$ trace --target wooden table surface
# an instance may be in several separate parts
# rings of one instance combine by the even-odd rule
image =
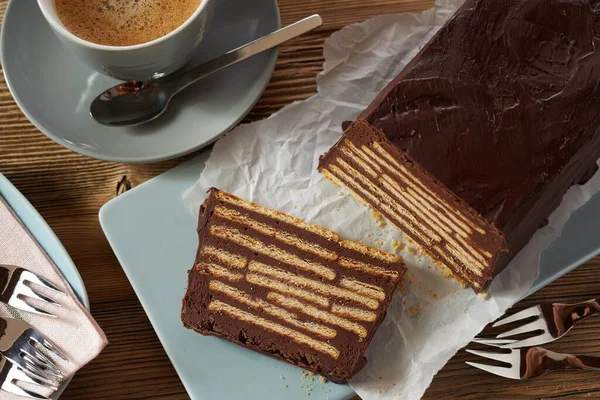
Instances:
[[[188,399],[187,395],[120,266],[102,232],[98,220],[98,209],[125,188],[133,187],[180,163],[182,159],[148,165],[129,165],[99,161],[79,155],[59,146],[38,131],[19,110],[2,78],[0,82],[0,170],[33,204],[57,234],[78,267],[90,296],[92,313],[111,341],[102,354],[79,372],[61,399]],[[271,83],[260,101],[248,116],[246,122],[266,117],[292,101],[306,98],[315,93],[315,77],[322,67],[322,43],[330,34],[344,26],[378,14],[419,10],[433,6],[431,0],[279,0],[283,25],[313,13],[321,13],[325,24],[318,30],[283,46]],[[461,350],[436,377],[425,395],[425,399],[600,399],[600,375],[587,372],[554,373],[529,382],[507,381],[466,366],[467,354]],[[600,296],[600,258],[584,265],[517,305],[517,310],[543,301],[573,302]],[[600,353],[600,317],[585,323],[560,342],[549,346],[554,351]],[[7,0],[0,0],[0,14],[4,15]]]

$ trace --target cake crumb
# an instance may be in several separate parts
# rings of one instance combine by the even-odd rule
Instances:
[[[328,382],[327,378],[323,377],[325,376],[320,376],[322,377],[319,377],[319,381],[322,383],[326,383]]]
[[[489,295],[488,292],[481,292],[477,295],[480,295],[478,296],[484,300],[488,300],[489,299]]]
[[[430,256],[436,265],[442,272],[447,279],[453,279],[457,281],[462,288],[466,288],[467,284],[458,276],[453,273],[449,268],[441,263]]]
[[[445,278],[450,279],[454,278],[454,275],[450,269],[442,265],[443,264],[436,263],[437,265],[442,271],[445,277]]]
[[[280,379],[282,380],[285,379],[283,375],[280,375]]]
[[[378,376],[378,380],[382,380],[382,376]]]
[[[315,373],[314,371],[309,371],[308,374],[312,376],[316,374]]]
[[[340,197],[344,196],[344,192],[341,190],[339,190],[337,194],[339,197]]]
[[[422,303],[418,303],[416,306],[412,306],[408,309],[409,313],[415,316],[418,316],[419,311],[423,308],[423,304]]]
[[[371,213],[372,217],[375,221],[378,227],[382,228],[386,226],[386,222],[384,216],[380,213],[377,211],[373,209],[371,209]]]
[[[405,292],[406,289],[404,285],[404,281],[403,280],[399,282],[398,287],[398,288],[401,292]]]
[[[383,394],[384,394],[388,392],[391,387],[395,386],[395,384],[391,384],[389,385],[384,389],[382,389],[384,390],[379,392]]]
[[[421,250],[419,248],[411,246],[408,246],[407,249],[408,252],[413,255],[418,256],[421,254]]]
[[[427,289],[428,293],[433,299],[437,300],[438,298],[438,297],[437,293],[433,292],[431,289]]]
[[[287,389],[288,388],[288,384],[286,384],[283,386]]]
[[[400,242],[394,239],[392,239],[391,242],[391,246],[394,253],[398,253],[404,249],[405,245],[403,242]]]

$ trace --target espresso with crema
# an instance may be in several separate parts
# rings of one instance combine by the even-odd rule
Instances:
[[[99,44],[113,46],[129,46],[148,42],[164,36],[176,29],[192,16],[203,0],[54,0],[57,13],[62,23],[70,32],[84,40]]]

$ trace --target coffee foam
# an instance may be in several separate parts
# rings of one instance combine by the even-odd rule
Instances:
[[[113,46],[124,46],[140,44],[154,40],[163,36],[178,28],[195,12],[202,0],[55,0],[55,6],[59,17],[64,26],[73,34],[83,39],[94,43]]]

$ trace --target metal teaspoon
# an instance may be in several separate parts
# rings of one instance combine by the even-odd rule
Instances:
[[[159,117],[167,108],[172,97],[190,85],[202,79],[215,72],[269,49],[318,27],[323,23],[320,16],[315,14],[228,52],[216,58],[182,73],[174,73],[160,78],[143,81],[130,81],[112,87],[95,98],[91,105],[90,110],[92,117],[102,124],[112,126],[126,126],[143,124]]]

